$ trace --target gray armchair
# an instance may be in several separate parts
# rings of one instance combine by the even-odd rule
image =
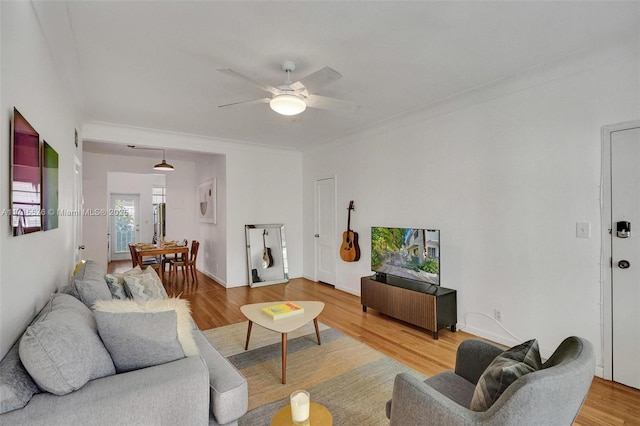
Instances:
[[[390,419],[390,426],[435,425],[441,426],[454,425],[571,425],[578,413],[588,392],[595,370],[595,360],[591,343],[579,337],[569,337],[563,341],[553,354],[543,365],[541,370],[524,375],[513,382],[486,412],[476,412],[469,409],[476,383],[486,368],[504,349],[480,340],[467,340],[460,345],[457,352],[455,372],[448,371],[436,375],[422,382],[408,373],[399,374],[395,379],[392,398],[387,404],[387,415]]]

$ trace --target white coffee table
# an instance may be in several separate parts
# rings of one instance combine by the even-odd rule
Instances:
[[[313,320],[319,346],[321,344],[317,318],[325,306],[323,302],[315,301],[272,301],[245,305],[240,308],[244,316],[249,320],[245,350],[248,350],[249,342],[253,323],[268,329],[282,334],[282,383],[286,384],[287,333],[294,331]],[[287,302],[291,302],[304,308],[304,312],[301,314],[275,320],[262,311],[263,308]]]

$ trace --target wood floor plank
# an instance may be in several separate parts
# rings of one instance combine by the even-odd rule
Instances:
[[[476,337],[462,331],[452,332],[447,329],[440,331],[440,340],[432,340],[430,332],[378,313],[371,309],[366,313],[362,312],[359,297],[335,289],[331,286],[302,279],[293,279],[288,283],[255,288],[243,287],[227,289],[197,270],[197,283],[185,282],[181,276],[172,285],[165,285],[169,294],[177,295],[190,301],[193,317],[199,327],[204,330],[245,321],[239,307],[245,304],[279,300],[319,300],[325,302],[325,309],[319,317],[320,321],[380,351],[402,363],[426,375],[431,376],[445,370],[453,369],[457,347],[464,340]],[[618,425],[640,425],[640,391],[620,384],[595,377],[584,405],[574,425],[585,426]],[[108,272],[122,272],[130,269],[130,262],[110,262]]]

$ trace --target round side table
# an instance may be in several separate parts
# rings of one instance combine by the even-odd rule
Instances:
[[[324,406],[314,402],[310,402],[310,416],[309,423],[313,426],[332,426],[333,423],[332,416],[328,409]],[[271,421],[270,426],[291,426],[293,425],[291,413],[291,405],[286,405],[276,412]]]

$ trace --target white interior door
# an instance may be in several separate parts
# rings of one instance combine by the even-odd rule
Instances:
[[[315,236],[316,244],[315,250],[316,254],[316,262],[317,280],[333,285],[336,283],[336,270],[338,250],[336,244],[336,199],[335,178],[331,178],[316,180],[315,184],[316,204],[316,232]]]
[[[110,224],[110,260],[123,260],[130,259],[130,253],[128,244],[140,242],[140,221],[139,206],[140,198],[139,194],[111,194],[110,209],[111,207]]]
[[[611,275],[612,345],[612,368],[614,381],[636,388],[640,388],[640,127],[611,132],[611,264],[612,268]],[[618,222],[629,222],[631,231],[628,237],[618,233]]]

